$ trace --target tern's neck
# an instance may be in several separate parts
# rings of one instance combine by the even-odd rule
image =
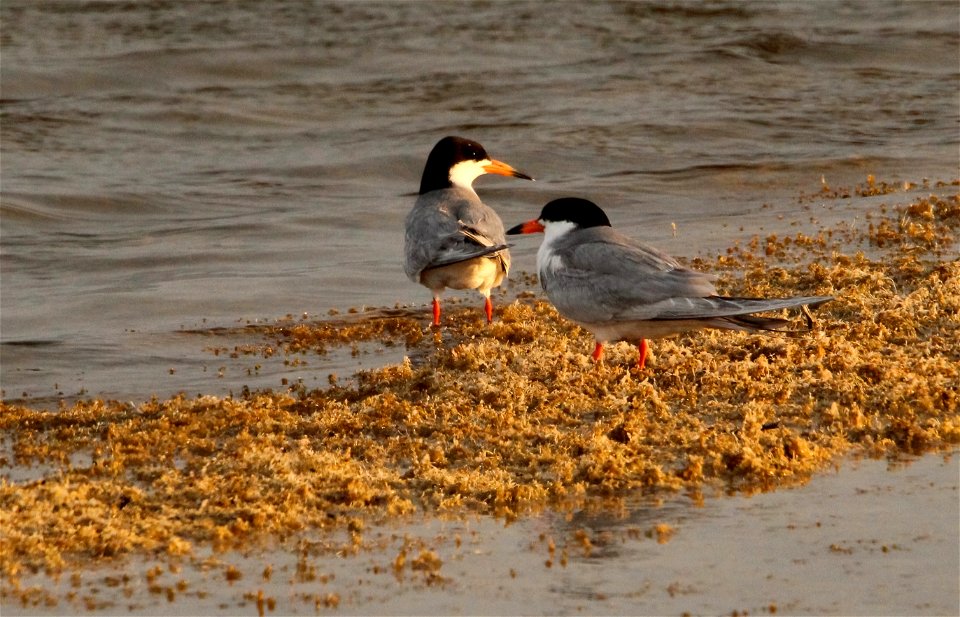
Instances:
[[[565,222],[550,222],[545,224],[544,237],[537,254],[537,268],[542,278],[542,273],[558,269],[564,266],[560,257],[556,252],[556,245],[558,241],[564,237],[576,227],[574,223],[563,221]]]
[[[454,187],[464,188],[473,191],[472,184],[477,177],[486,173],[484,166],[485,162],[470,160],[468,161],[462,161],[454,165],[449,171],[449,183]]]
[[[439,171],[435,168],[428,168],[423,176],[419,193],[422,195],[432,191],[453,188],[460,188],[475,192],[472,186],[473,181],[478,177],[486,173],[481,161],[461,161],[448,170]]]

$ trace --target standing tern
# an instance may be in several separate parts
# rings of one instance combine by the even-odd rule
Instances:
[[[493,287],[499,286],[508,273],[511,262],[502,221],[493,209],[482,203],[472,186],[473,181],[482,174],[488,173],[534,180],[505,163],[491,158],[480,144],[463,138],[451,136],[440,139],[429,155],[423,172],[418,199],[406,219],[405,246],[405,272],[410,279],[427,287],[433,294],[433,325],[440,324],[440,296],[445,288],[462,289],[477,289],[485,298],[485,311],[488,322],[492,321],[493,311],[490,292]]]
[[[643,369],[647,354],[647,339],[655,339],[703,328],[714,328],[749,331],[777,330],[787,325],[789,320],[753,315],[757,313],[795,307],[816,306],[833,299],[827,296],[799,297],[776,299],[720,297],[716,295],[712,275],[686,268],[664,253],[615,231],[604,211],[591,201],[575,198],[553,200],[544,206],[538,218],[518,225],[506,231],[508,235],[544,232],[544,238],[537,254],[537,268],[541,284],[548,297],[562,315],[593,333],[596,344],[592,357],[599,362],[604,343],[612,341],[637,342],[639,351],[637,367]]]

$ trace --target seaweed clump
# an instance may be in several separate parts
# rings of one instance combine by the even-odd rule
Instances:
[[[364,522],[414,512],[476,511],[510,517],[545,506],[564,507],[597,497],[617,500],[633,491],[702,491],[705,487],[751,492],[799,482],[850,450],[881,457],[946,449],[960,443],[960,263],[955,259],[960,198],[920,197],[854,238],[838,242],[831,233],[760,239],[701,265],[724,273],[724,291],[737,295],[833,294],[837,298],[817,311],[818,329],[801,337],[706,331],[653,344],[648,369],[634,370],[630,345],[611,346],[604,364],[595,366],[589,357],[590,335],[564,320],[537,294],[525,289],[487,326],[472,309],[452,309],[444,330],[423,335],[424,314],[407,312],[351,320],[348,329],[324,322],[268,331],[286,354],[364,339],[406,344],[411,354],[403,363],[358,373],[350,383],[321,389],[248,392],[241,397],[179,397],[136,404],[87,399],[52,411],[2,404],[3,466],[23,471],[23,480],[0,479],[0,569],[9,582],[28,572],[56,572],[81,562],[136,552],[172,556],[190,554],[199,546],[230,549],[264,537],[285,537],[305,529],[345,529],[360,543]]]

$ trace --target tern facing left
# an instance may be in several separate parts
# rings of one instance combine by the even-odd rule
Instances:
[[[592,332],[596,342],[593,359],[600,361],[604,342],[613,341],[637,342],[639,349],[638,368],[644,368],[647,350],[646,339],[655,339],[704,328],[715,328],[748,331],[780,330],[790,322],[784,319],[757,316],[753,313],[805,306],[816,306],[833,299],[827,296],[799,297],[777,299],[717,297],[712,275],[685,268],[670,256],[615,231],[605,213],[591,201],[565,197],[546,204],[538,218],[508,229],[507,234],[544,232],[545,236],[537,255],[537,265],[540,282],[548,297],[562,315]]]
[[[433,294],[433,326],[440,323],[440,296],[444,289],[476,289],[484,296],[487,321],[492,321],[493,309],[489,294],[492,288],[500,285],[509,272],[510,262],[502,221],[495,211],[481,201],[472,187],[473,181],[482,174],[488,173],[533,180],[509,165],[491,158],[480,144],[463,138],[450,136],[439,140],[429,155],[424,169],[418,199],[406,219],[405,246],[405,272],[410,279],[429,288]]]

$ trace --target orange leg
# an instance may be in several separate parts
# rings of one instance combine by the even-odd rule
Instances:
[[[493,317],[493,307],[491,299],[488,296],[485,300],[485,312],[488,323],[492,323]]]
[[[441,311],[439,298],[434,297],[433,302],[433,326],[440,326],[440,319]]]
[[[602,356],[603,350],[603,344],[597,340],[595,348],[592,354],[593,359],[597,362],[600,362]]]
[[[639,356],[638,354],[637,369],[642,370],[645,365],[645,361],[647,354],[648,347],[645,339],[640,339],[638,346]]]

